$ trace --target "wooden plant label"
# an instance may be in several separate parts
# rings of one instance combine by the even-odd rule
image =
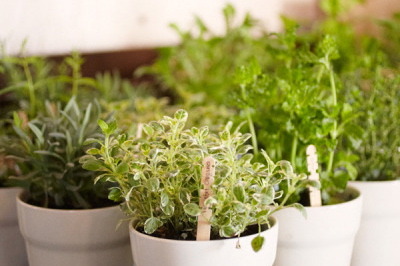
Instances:
[[[209,220],[212,214],[212,210],[208,208],[205,204],[205,202],[212,194],[211,186],[214,182],[215,170],[215,160],[211,157],[206,157],[203,161],[202,175],[201,182],[203,187],[200,191],[200,201],[201,213],[198,217],[197,234],[195,239],[199,241],[210,240],[211,226]]]
[[[142,137],[143,127],[143,123],[138,123],[137,125],[136,138],[140,138]]]
[[[307,167],[310,174],[308,178],[311,180],[315,180],[318,181],[319,179],[319,174],[317,173],[318,167],[318,158],[316,152],[316,147],[313,145],[309,145],[306,150],[307,158]],[[321,194],[320,190],[314,187],[310,187],[309,189],[310,201],[310,205],[313,206],[321,206],[322,204],[321,198]]]

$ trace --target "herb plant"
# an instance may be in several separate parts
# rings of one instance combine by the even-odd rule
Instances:
[[[0,68],[4,77],[6,86],[0,90],[0,95],[9,94],[16,106],[14,109],[25,111],[31,119],[45,110],[45,100],[58,101],[66,103],[72,97],[78,97],[82,89],[91,87],[92,88],[96,85],[93,79],[82,77],[81,68],[84,59],[76,52],[65,58],[63,62],[58,64],[44,57],[36,56],[7,56],[4,51],[0,63]]]
[[[120,111],[117,107],[125,104],[119,101],[124,101],[129,104],[139,96],[149,97],[138,88],[132,85],[130,81],[121,78],[118,72],[99,74],[94,78],[83,76],[82,67],[84,60],[80,53],[74,52],[58,63],[47,57],[18,55],[10,56],[3,51],[0,60],[0,80],[2,81],[0,89],[0,139],[4,139],[4,143],[20,138],[13,129],[13,113],[17,112],[24,124],[41,116],[49,116],[48,102],[57,102],[63,107],[73,97],[80,106],[90,104],[94,97],[99,99],[102,110],[102,118],[110,117],[115,110]],[[11,185],[8,176],[17,174],[16,164],[12,162],[11,156],[7,156],[6,150],[0,149],[0,156],[0,186]],[[133,112],[125,109],[119,117],[123,117]]]
[[[351,144],[356,145],[359,141],[360,128],[350,123],[357,115],[341,96],[342,85],[335,73],[332,62],[339,56],[335,38],[327,36],[314,48],[307,45],[301,45],[296,33],[296,26],[291,20],[286,20],[286,32],[277,35],[276,39],[272,41],[269,48],[274,57],[276,68],[263,72],[255,60],[250,64],[239,69],[236,79],[238,85],[236,102],[237,106],[246,111],[249,127],[255,129],[253,135],[256,142],[269,152],[273,160],[288,160],[296,167],[297,171],[306,172],[305,157],[305,150],[307,145],[312,144],[316,145],[320,162],[322,166],[321,175],[321,183],[325,202],[329,202],[329,195],[344,189],[348,180],[356,178],[357,172],[352,163],[355,159],[351,154],[337,151],[337,146],[345,136],[352,140]],[[298,201],[300,195],[295,194],[291,200]]]
[[[269,222],[268,218],[276,211],[282,208],[299,183],[306,175],[296,175],[288,161],[273,162],[263,150],[262,153],[266,164],[252,162],[251,146],[246,144],[251,134],[241,134],[237,129],[232,132],[230,122],[218,135],[210,133],[207,127],[185,129],[188,113],[183,110],[178,110],[173,117],[166,116],[162,119],[145,124],[143,128],[145,136],[140,139],[127,137],[127,134],[118,134],[116,123],[99,122],[105,136],[104,141],[99,141],[101,147],[89,149],[81,161],[85,169],[103,172],[96,178],[96,182],[110,182],[116,186],[110,190],[109,198],[118,201],[123,201],[123,209],[135,222],[136,227],[146,233],[173,239],[194,239],[197,218],[200,214],[199,197],[202,162],[205,157],[212,156],[216,161],[216,171],[215,180],[212,186],[213,196],[207,199],[206,203],[212,210],[213,214],[210,220],[214,236],[231,237],[242,235],[250,225],[260,226]],[[289,183],[288,194],[273,189],[284,180]],[[262,238],[255,241],[255,250],[262,247]],[[301,204],[292,204],[301,210]],[[277,203],[277,198],[282,198],[281,203]]]
[[[29,202],[38,206],[53,208],[78,209],[98,207],[111,204],[107,199],[107,190],[103,184],[93,185],[95,174],[82,168],[79,162],[79,158],[86,153],[87,144],[102,137],[96,122],[99,114],[99,107],[95,104],[89,104],[84,110],[79,107],[74,97],[62,108],[61,104],[46,102],[46,114],[29,121],[23,121],[18,114],[14,112],[14,127],[17,137],[11,141],[1,143],[7,158],[11,158],[18,166],[19,170],[17,174],[8,178],[16,181],[29,192]]]
[[[211,32],[200,18],[196,17],[196,29],[185,31],[173,23],[172,27],[179,35],[181,39],[181,43],[177,46],[164,48],[160,50],[160,54],[158,59],[152,66],[141,69],[138,73],[147,73],[154,74],[156,78],[160,80],[163,87],[167,87],[171,89],[180,102],[187,104],[185,107],[198,103],[211,103],[224,104],[233,84],[233,80],[228,78],[234,74],[235,69],[257,55],[262,55],[265,48],[264,38],[253,38],[255,33],[263,34],[263,30],[251,16],[247,15],[239,25],[234,25],[235,11],[234,6],[228,5],[223,10],[225,25],[225,31],[222,37]],[[262,61],[268,61],[268,58],[264,57]],[[229,54],[234,56],[227,56]]]
[[[354,122],[362,128],[362,141],[358,148],[352,150],[360,159],[355,165],[359,173],[358,180],[369,181],[396,180],[400,178],[400,130],[399,126],[400,108],[400,73],[395,69],[385,68],[385,65],[377,65],[373,76],[368,76],[368,79],[359,79],[352,89],[351,100],[356,107],[361,111],[361,115]]]

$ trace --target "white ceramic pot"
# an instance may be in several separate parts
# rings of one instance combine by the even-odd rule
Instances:
[[[353,188],[348,188],[348,192],[358,196],[350,201],[338,204],[318,207],[306,207],[307,217],[305,219],[298,210],[291,208],[284,209],[274,214],[280,224],[277,257],[274,266],[346,266],[350,265],[352,251],[355,237],[359,227],[360,223],[362,203],[362,197],[358,191]]]
[[[126,224],[122,225],[117,229],[117,224],[124,217],[118,206],[85,210],[65,210],[42,208],[25,203],[25,193],[21,193],[17,199],[18,218],[20,229],[26,244],[29,263],[30,266],[107,266],[115,265],[122,266],[132,266],[132,261],[129,240],[129,232]]]
[[[351,185],[359,189],[363,196],[363,209],[360,229],[357,235],[352,260],[352,266],[400,266],[400,180],[393,181],[357,181],[351,182]]]
[[[24,266],[28,265],[27,261],[24,241],[20,233],[18,226],[17,214],[16,201],[17,195],[23,190],[19,188],[0,188],[0,266]]]
[[[278,232],[278,224],[275,219],[271,219],[273,227],[261,233],[265,238],[264,244],[261,250],[257,253],[252,250],[251,241],[256,235],[245,236],[240,238],[241,249],[236,249],[237,238],[222,240],[200,241],[195,241],[173,240],[158,238],[146,235],[137,231],[133,227],[131,222],[130,227],[130,234],[133,257],[135,266],[154,266],[158,265],[167,266],[202,266],[206,265],[211,266],[241,266],[245,265],[258,266],[271,266],[275,258]]]

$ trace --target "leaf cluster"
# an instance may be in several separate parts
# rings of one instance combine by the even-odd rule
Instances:
[[[365,78],[353,80],[353,85],[350,90],[350,99],[360,112],[359,118],[354,122],[362,128],[361,134],[362,140],[357,149],[350,149],[360,158],[355,164],[359,174],[357,179],[367,181],[394,180],[400,178],[400,133],[399,122],[400,109],[399,105],[400,97],[400,74],[397,69],[385,68],[385,65],[379,64],[371,74]],[[345,142],[343,149],[349,149]]]
[[[356,178],[357,172],[352,163],[351,154],[337,152],[337,146],[345,136],[355,145],[360,141],[360,127],[351,123],[358,115],[342,96],[343,84],[336,74],[333,63],[339,56],[335,37],[328,35],[313,47],[304,42],[298,37],[295,24],[291,20],[286,20],[286,31],[278,34],[270,42],[269,48],[275,67],[263,71],[257,60],[239,68],[236,75],[237,88],[235,92],[237,106],[243,110],[248,110],[257,136],[257,143],[268,152],[274,160],[288,160],[295,166],[298,171],[307,172],[306,166],[305,153],[306,146],[312,144],[316,145],[321,166],[320,171],[322,189],[327,192],[334,193],[345,188],[347,180]],[[299,198],[298,192],[292,200],[296,202]]]
[[[233,84],[231,77],[233,76],[235,69],[257,55],[263,54],[265,47],[264,38],[254,38],[255,35],[264,35],[263,30],[254,18],[247,14],[237,26],[235,23],[236,12],[232,5],[228,5],[224,8],[223,13],[225,24],[225,31],[221,37],[210,30],[201,18],[196,17],[196,28],[191,30],[185,31],[174,24],[171,27],[180,35],[181,43],[177,46],[164,48],[160,50],[160,55],[156,62],[151,66],[140,70],[140,72],[149,73],[155,75],[161,82],[164,86],[169,88],[178,97],[178,101],[186,103],[208,103],[212,102],[222,104],[224,104]],[[268,57],[262,60],[267,61]]]
[[[0,90],[1,104],[0,109],[0,137],[6,144],[10,139],[21,138],[13,128],[13,115],[16,111],[24,124],[42,117],[49,116],[48,102],[55,102],[64,107],[73,97],[80,106],[90,105],[94,98],[98,98],[102,109],[102,118],[106,119],[118,110],[119,118],[135,111],[130,106],[137,105],[134,100],[139,97],[145,97],[145,93],[138,87],[134,87],[129,80],[123,79],[117,72],[97,74],[96,78],[84,77],[82,73],[83,57],[77,52],[72,53],[61,61],[39,56],[24,56],[22,51],[20,55],[8,56],[4,49],[0,59],[0,78],[2,82]],[[16,174],[15,164],[3,148],[0,152],[0,187],[11,183],[7,176]],[[117,109],[121,105],[129,107]],[[11,146],[7,152],[12,151]],[[150,113],[149,108],[146,113]]]
[[[14,113],[14,121],[13,126],[16,136],[12,138],[4,139],[0,146],[4,149],[5,158],[10,159],[17,164],[15,176],[9,176],[10,180],[25,188],[29,193],[29,199],[31,203],[40,206],[52,208],[70,208],[77,209],[98,207],[111,204],[107,200],[107,188],[103,185],[93,185],[95,173],[83,169],[79,162],[79,158],[84,155],[88,144],[93,141],[102,137],[96,122],[99,115],[100,109],[97,103],[89,104],[84,110],[79,106],[74,97],[65,105],[45,102],[46,113],[31,120],[24,120],[19,113]]]
[[[199,194],[201,187],[201,172],[203,159],[211,155],[216,161],[216,172],[212,190],[212,196],[206,200],[205,204],[212,209],[212,216],[210,220],[214,234],[224,237],[240,236],[248,226],[265,224],[272,213],[283,206],[290,195],[274,189],[285,179],[290,184],[290,194],[296,189],[298,184],[306,176],[295,174],[289,162],[283,161],[275,163],[263,152],[265,164],[252,161],[253,155],[248,152],[252,147],[247,144],[250,134],[241,134],[238,129],[232,131],[230,122],[226,125],[225,129],[217,134],[211,133],[207,127],[185,129],[188,113],[183,110],[178,110],[173,117],[166,116],[160,120],[148,123],[143,126],[145,136],[141,138],[129,137],[125,134],[118,134],[116,123],[99,122],[105,136],[99,148],[89,149],[81,161],[85,169],[101,172],[96,179],[97,182],[110,182],[117,185],[110,190],[109,198],[118,201],[122,200],[124,210],[135,222],[137,228],[141,228],[146,233],[174,239],[193,239],[198,217],[201,213]],[[281,204],[277,202],[277,198],[285,198]],[[300,204],[294,206],[301,208]]]

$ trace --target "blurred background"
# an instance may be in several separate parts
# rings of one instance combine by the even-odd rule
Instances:
[[[241,19],[247,12],[260,21],[266,30],[274,32],[281,29],[280,15],[284,15],[306,23],[316,22],[323,14],[318,7],[318,0],[233,0],[229,1],[221,0],[217,1],[213,0],[171,0],[167,1],[153,0],[84,0],[55,1],[47,0],[15,0],[11,1],[1,0],[0,5],[0,39],[5,53],[13,55],[18,54],[21,50],[21,45],[25,40],[24,55],[64,56],[74,50],[84,54],[86,58],[86,63],[83,70],[85,75],[91,75],[97,71],[119,68],[123,76],[129,74],[137,66],[153,60],[155,55],[153,48],[169,45],[173,45],[179,43],[179,36],[169,27],[169,23],[176,23],[181,29],[188,30],[194,27],[194,16],[200,17],[215,34],[224,32],[224,23],[221,11],[228,1],[237,9],[237,19]],[[370,31],[375,29],[370,20],[390,17],[393,12],[400,9],[400,0],[368,0],[362,5],[355,8],[348,14],[348,18],[354,21],[360,31]]]

